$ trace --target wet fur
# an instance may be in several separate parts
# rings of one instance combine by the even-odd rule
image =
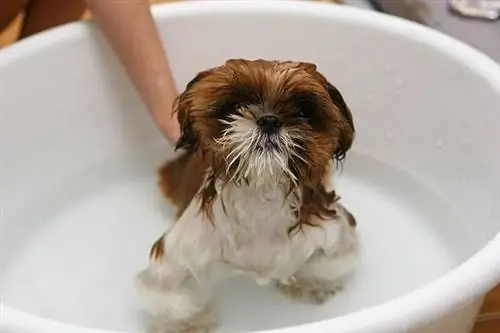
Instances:
[[[354,216],[345,208],[331,186],[332,169],[343,160],[354,139],[354,127],[352,115],[339,91],[309,63],[237,59],[198,74],[179,97],[175,106],[182,132],[176,148],[184,150],[183,154],[162,166],[158,172],[160,189],[177,208],[177,221],[173,228],[157,240],[150,251],[150,266],[138,276],[137,285],[151,319],[151,333],[195,333],[208,332],[217,324],[206,283],[220,265],[230,274],[248,274],[260,284],[273,284],[291,298],[314,303],[323,303],[341,288],[344,277],[354,268],[357,250]],[[273,159],[260,159],[254,139],[249,145],[234,144],[242,138],[234,129],[245,125],[253,132],[254,121],[269,109],[279,116],[287,126],[284,130],[291,138],[280,136],[280,140],[298,140],[304,149],[298,149],[292,141],[285,152],[289,158],[285,165]]]
[[[211,215],[211,204],[217,195],[214,189],[214,179],[223,178],[227,181],[234,169],[226,170],[225,161],[215,140],[199,140],[203,138],[212,138],[220,136],[221,128],[218,118],[207,115],[206,108],[213,108],[215,113],[237,107],[240,100],[261,103],[256,95],[260,93],[268,106],[282,109],[284,117],[294,119],[295,115],[287,114],[287,109],[297,108],[295,104],[302,104],[306,109],[316,102],[326,109],[325,115],[321,117],[312,126],[296,123],[295,131],[307,133],[303,136],[301,144],[305,147],[306,154],[291,167],[299,182],[298,186],[304,195],[297,223],[291,229],[300,229],[302,225],[309,224],[311,215],[317,215],[332,219],[336,214],[327,208],[335,199],[335,191],[326,191],[323,184],[324,178],[330,170],[330,162],[332,158],[341,161],[351,146],[354,138],[354,125],[351,113],[340,92],[317,70],[315,65],[310,63],[267,61],[263,60],[248,61],[240,59],[228,60],[224,66],[201,72],[187,84],[186,91],[179,96],[175,107],[183,134],[177,144],[177,148],[185,148],[188,152],[186,159],[192,158],[197,162],[183,161],[179,163],[203,165],[205,169],[209,168],[214,172],[200,196],[202,201],[202,209],[207,216]],[[250,112],[244,115],[251,120],[255,115]],[[199,183],[198,172],[191,181]],[[254,68],[261,68],[258,74],[254,73]],[[300,85],[304,85],[304,90],[296,90]],[[311,130],[311,126],[318,127]]]
[[[194,197],[195,197],[202,185],[204,178],[206,167],[202,160],[197,155],[186,152],[177,158],[166,163],[158,170],[158,183],[161,190],[165,197],[177,208],[176,215],[176,220],[180,217]]]

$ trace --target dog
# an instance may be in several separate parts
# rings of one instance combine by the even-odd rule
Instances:
[[[177,223],[151,247],[149,266],[139,274],[136,281],[143,305],[150,318],[151,331],[160,333],[188,333],[209,332],[217,326],[217,316],[211,305],[209,283],[216,272],[246,274],[262,285],[273,284],[286,295],[294,299],[321,304],[338,291],[344,279],[356,266],[357,250],[356,219],[342,204],[332,187],[332,172],[345,157],[353,142],[355,131],[352,114],[341,94],[317,69],[315,64],[303,62],[232,59],[220,66],[203,71],[190,81],[175,102],[174,109],[181,127],[181,136],[175,147],[183,152],[159,169],[159,185],[164,194],[177,208]]]

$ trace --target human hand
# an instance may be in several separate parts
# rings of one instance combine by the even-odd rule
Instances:
[[[177,118],[171,109],[165,112],[158,113],[158,117],[154,117],[157,124],[160,130],[163,134],[171,143],[175,144],[180,137],[180,127]]]

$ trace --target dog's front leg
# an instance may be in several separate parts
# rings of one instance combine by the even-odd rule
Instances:
[[[342,288],[344,281],[344,277],[352,271],[355,267],[357,256],[357,242],[354,217],[344,208],[339,204],[335,202],[335,209],[340,213],[336,220],[322,222],[321,227],[306,227],[303,237],[308,237],[314,241],[316,245],[316,250],[312,256],[307,260],[303,266],[288,279],[277,283],[277,287],[290,298],[316,304],[322,304]]]
[[[210,302],[210,295],[204,283],[210,264],[216,260],[216,248],[210,235],[214,234],[212,225],[198,213],[195,204],[191,204],[171,230],[167,233],[154,244],[151,250],[149,267],[139,274],[136,281],[136,285],[144,308],[148,316],[148,325],[151,333],[209,333],[216,324],[216,318]]]
[[[143,306],[148,316],[147,319],[150,333],[203,333],[208,332],[216,325],[216,317],[210,304],[210,299],[206,292],[189,271],[172,265],[168,262],[164,262],[156,267],[150,267],[139,274],[137,278],[137,286],[141,295]]]

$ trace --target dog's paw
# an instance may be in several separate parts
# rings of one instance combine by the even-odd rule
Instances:
[[[287,296],[294,300],[298,300],[309,303],[314,304],[322,304],[335,295],[341,288],[340,284],[321,283],[313,282],[301,282],[295,281],[289,283],[277,282],[277,288]]]
[[[169,319],[163,316],[157,316],[151,321],[148,333],[212,333],[217,325],[217,317],[211,305],[207,305],[204,309],[191,318],[183,320],[175,320]]]
[[[161,328],[155,327],[157,328],[151,328],[148,333],[212,333],[214,332],[214,328],[202,327],[193,327],[173,328],[164,328],[166,327]]]

